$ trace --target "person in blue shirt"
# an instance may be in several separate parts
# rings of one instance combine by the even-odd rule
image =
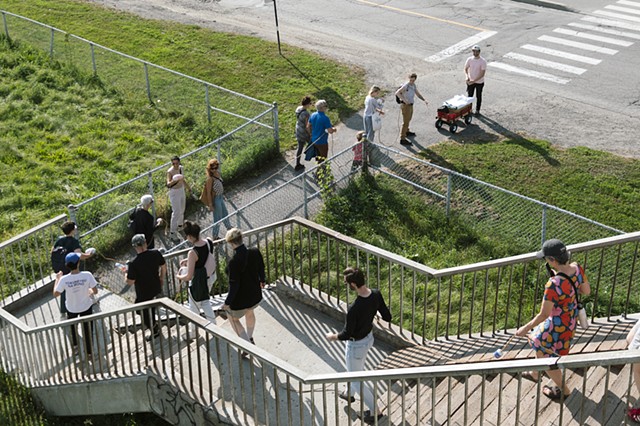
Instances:
[[[328,155],[328,135],[337,132],[326,113],[328,106],[326,100],[318,100],[315,105],[317,111],[312,114],[307,125],[311,134],[311,143],[316,150],[316,159],[318,163],[324,162]]]

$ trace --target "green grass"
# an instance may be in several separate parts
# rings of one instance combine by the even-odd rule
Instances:
[[[303,96],[310,94],[316,99],[327,99],[331,108],[329,115],[333,120],[344,119],[360,109],[366,90],[363,79],[364,74],[362,69],[347,66],[306,51],[286,45],[282,46],[283,56],[278,55],[277,44],[250,37],[216,32],[193,25],[143,19],[132,14],[116,11],[83,1],[65,0],[5,0],[2,6],[5,10],[31,18],[119,51],[256,98],[270,103],[275,102],[279,103],[281,132],[285,146],[294,143],[295,107]],[[45,38],[42,48],[49,48]]]
[[[7,425],[52,426],[85,426],[89,425],[98,426],[150,426],[168,424],[154,414],[125,414],[102,416],[90,416],[57,418],[52,416],[47,416],[43,409],[32,398],[27,388],[18,384],[12,377],[0,370],[0,424]]]
[[[8,26],[17,43],[0,42],[0,159],[5,166],[5,177],[0,184],[0,238],[7,238],[63,212],[68,204],[74,204],[167,161],[173,155],[189,152],[241,123],[236,119],[216,114],[211,125],[206,122],[200,94],[196,110],[169,101],[182,92],[193,94],[203,90],[199,85],[167,82],[167,93],[154,94],[154,105],[147,100],[140,64],[128,65],[110,55],[98,55],[98,76],[92,76],[87,46],[72,39],[55,36],[56,62],[48,58],[49,32],[8,16]],[[341,65],[313,54],[285,46],[286,59],[278,55],[274,44],[247,37],[217,33],[194,26],[147,20],[84,2],[64,1],[3,2],[3,8],[66,30],[115,49],[255,97],[280,103],[281,148],[290,146],[293,139],[293,110],[301,97],[308,93],[329,99],[333,109],[333,119],[347,116],[357,109],[364,90],[362,71]],[[273,157],[270,130],[256,127],[244,130],[222,146],[225,179],[230,182],[239,177],[256,172],[257,166]],[[232,102],[226,108],[248,115],[267,107],[255,109],[220,92],[211,91],[212,102]],[[197,161],[191,161],[187,170],[198,174],[193,186],[200,191],[204,161],[213,155],[212,151],[200,154]],[[168,76],[152,70],[150,76],[153,91]],[[21,35],[35,41],[42,51],[19,41]],[[135,204],[129,197],[120,197],[120,203]],[[84,223],[84,230],[96,224]]]
[[[567,149],[560,149],[545,141],[521,138],[507,140],[497,143],[485,143],[479,142],[464,144],[449,142],[438,144],[420,153],[422,157],[438,164],[504,188],[565,209],[629,233],[640,229],[640,216],[636,211],[640,201],[640,161],[582,147]]]

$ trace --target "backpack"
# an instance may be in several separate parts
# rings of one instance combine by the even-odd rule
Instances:
[[[395,94],[395,99],[397,104],[404,104],[404,102],[396,95]],[[396,90],[397,93],[397,90],[398,90],[403,86],[401,86]]]
[[[57,273],[61,271],[65,274],[70,272],[66,265],[65,259],[67,254],[67,249],[61,246],[56,246],[51,252],[51,263],[53,271]]]
[[[136,227],[135,220],[137,212],[137,207],[132,210],[129,216],[129,220],[127,224],[127,228],[132,234],[135,233]]]

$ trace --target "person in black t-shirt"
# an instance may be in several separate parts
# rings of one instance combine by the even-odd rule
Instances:
[[[155,230],[162,226],[165,223],[161,217],[154,221],[153,215],[149,212],[154,202],[152,195],[147,194],[142,196],[139,204],[130,216],[134,223],[134,234],[144,234],[148,249],[152,249],[155,247],[154,234]]]
[[[231,325],[238,336],[255,344],[253,337],[256,321],[254,310],[262,299],[262,289],[265,284],[265,267],[262,255],[257,248],[247,248],[243,242],[243,234],[239,229],[233,228],[227,231],[225,238],[227,242],[234,250],[234,254],[227,267],[229,282],[229,291],[221,310],[226,311]],[[239,320],[245,317],[246,329]]]
[[[125,278],[128,285],[135,285],[136,295],[135,303],[152,300],[161,294],[167,269],[164,257],[158,250],[153,249],[148,250],[146,240],[144,234],[135,234],[132,239],[132,245],[138,254],[135,259],[129,263]],[[156,313],[156,308],[142,310],[143,322],[145,327],[152,330],[151,334],[147,339],[155,338],[159,336],[159,327],[155,321]]]
[[[81,261],[92,257],[96,250],[90,248],[87,252],[83,252],[80,242],[74,235],[77,228],[76,223],[72,221],[66,221],[61,225],[61,229],[64,234],[56,240],[52,248],[52,253],[57,247],[62,247],[65,251],[65,255],[69,253],[79,253]],[[67,319],[66,316],[67,311],[66,306],[66,293],[63,292],[60,297],[60,306],[61,320]],[[54,266],[54,272],[59,273],[61,270],[64,276],[72,271],[64,264],[60,270],[56,270]]]
[[[330,341],[346,341],[346,350],[345,354],[347,371],[364,371],[367,353],[373,345],[374,340],[372,335],[373,321],[378,311],[384,321],[391,321],[391,314],[379,290],[369,288],[365,283],[364,273],[356,268],[347,268],[343,272],[345,282],[349,288],[357,293],[357,297],[348,310],[344,329],[339,333],[327,333],[326,338]],[[377,415],[378,420],[383,416],[377,411],[376,404],[372,392],[366,384],[361,389],[360,382],[351,382],[348,392],[344,392],[338,396],[346,400],[354,401],[354,394],[360,395],[368,409],[364,411],[363,421],[368,424],[373,424]]]

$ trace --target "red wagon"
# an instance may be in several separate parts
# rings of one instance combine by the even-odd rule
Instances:
[[[455,133],[458,127],[456,123],[458,119],[463,118],[465,124],[469,125],[472,121],[472,114],[471,114],[474,98],[469,98],[461,96],[457,96],[444,102],[442,107],[438,108],[435,126],[438,130],[445,124],[449,124],[449,129],[451,133]]]

